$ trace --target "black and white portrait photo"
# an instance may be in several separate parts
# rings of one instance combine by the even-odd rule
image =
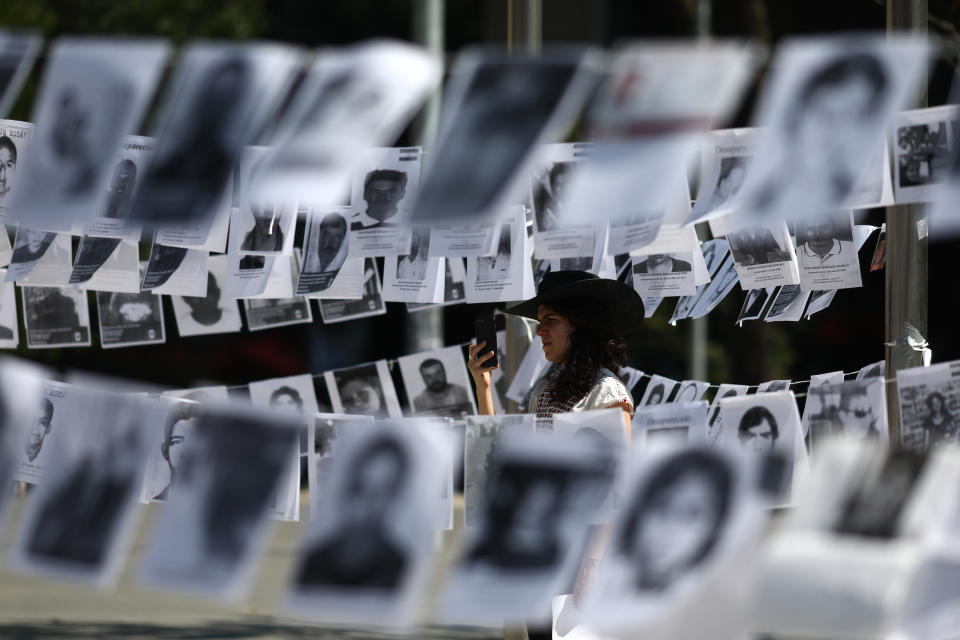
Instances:
[[[503,224],[500,228],[499,239],[496,246],[496,252],[493,256],[476,258],[477,264],[477,280],[482,282],[493,281],[501,281],[509,278],[512,258],[511,239],[511,228],[509,224]]]
[[[238,173],[238,184],[234,187],[238,194],[239,206],[233,210],[233,220],[239,230],[242,237],[239,247],[240,254],[273,255],[284,253],[288,254],[292,251],[293,243],[292,235],[297,216],[296,207],[288,200],[274,200],[259,198],[255,192],[255,185],[262,176],[264,167],[268,161],[271,148],[259,146],[246,147],[241,160]]]
[[[524,167],[563,99],[571,91],[579,91],[578,72],[581,68],[582,58],[572,55],[552,59],[534,58],[503,60],[499,56],[486,58],[478,50],[461,54],[456,65],[459,72],[453,77],[458,81],[450,89],[451,102],[445,131],[441,134],[429,168],[424,177],[413,220],[419,223],[464,220],[477,221],[491,214],[507,188],[526,186],[515,182],[515,174]]]
[[[413,415],[418,416],[432,416],[459,419],[476,413],[470,382],[461,348],[456,346],[438,350],[398,358],[403,383],[406,389]]]
[[[96,291],[101,348],[109,348],[151,344],[161,344],[165,342],[165,329],[161,296],[149,292],[135,293],[112,292]]]
[[[891,539],[901,534],[902,520],[926,468],[929,457],[920,452],[908,450],[896,450],[877,455],[867,461],[858,480],[845,497],[833,528],[838,533],[870,538]]]
[[[682,256],[667,254],[650,254],[634,259],[634,274],[663,274],[688,272],[692,271],[691,261],[683,260]]]
[[[11,272],[14,271],[13,267],[18,265],[17,272],[23,270],[18,266],[34,264],[46,255],[57,237],[56,233],[30,229],[22,227],[18,227],[13,247],[13,252],[11,260]]]
[[[904,448],[919,451],[925,451],[931,448],[960,441],[960,369],[954,361],[923,367],[912,368],[897,372],[897,389],[899,393],[901,440]]]
[[[674,608],[679,602],[673,599],[681,594],[694,597],[730,565],[733,548],[755,544],[756,527],[745,507],[746,474],[738,468],[737,459],[719,450],[692,447],[662,452],[632,471],[624,507],[615,521],[605,557],[601,561],[594,580],[581,605],[585,622],[606,637],[627,636],[625,629],[639,628],[644,621],[663,620],[664,607]]]
[[[369,149],[359,171],[355,173],[352,190],[351,206],[357,212],[351,221],[351,231],[393,226],[406,221],[417,194],[420,174],[421,151],[419,147]]]
[[[702,317],[718,306],[733,290],[739,282],[739,274],[734,260],[728,257],[723,263],[711,281],[706,287],[702,295],[687,316],[694,318]]]
[[[413,231],[410,252],[398,257],[397,261],[396,276],[398,280],[415,280],[422,281],[426,279],[430,240],[430,228],[420,228]]]
[[[810,435],[812,450],[825,438],[834,435],[843,435],[851,438],[881,440],[885,442],[888,436],[885,385],[882,380],[874,379],[854,380],[837,384],[827,384],[815,387],[808,390],[805,412]]]
[[[346,212],[342,210],[309,209],[303,249],[300,273],[296,291],[297,295],[305,295],[323,291],[329,288],[336,278],[348,255],[349,241]]]
[[[467,259],[466,284],[465,290],[467,303],[497,302],[523,299],[533,291],[533,273],[531,261],[519,258],[529,253],[529,242],[524,221],[524,208],[520,206],[511,206],[500,220],[498,240],[495,245],[495,252],[490,256],[471,258]]]
[[[394,417],[400,418],[402,414],[390,374],[386,362],[381,361],[323,373],[335,412],[356,415],[367,415],[379,418]]]
[[[765,265],[778,262],[784,262],[790,260],[788,249],[780,243],[768,227],[757,226],[727,234],[727,238],[734,260],[741,266]]]
[[[106,584],[118,577],[124,543],[129,540],[149,440],[147,434],[163,415],[154,403],[137,398],[74,388],[72,401],[77,415],[84,416],[54,443],[54,455],[59,463],[45,468],[43,480],[26,516],[13,550],[12,563],[28,570],[75,577]]]
[[[636,488],[623,513],[615,534],[614,547],[616,555],[632,569],[632,591],[662,593],[697,569],[713,553],[725,526],[735,497],[734,473],[727,461],[715,453],[701,450],[688,450],[670,457],[649,473],[644,484]]]
[[[188,336],[221,333],[235,333],[241,331],[242,325],[238,305],[235,299],[224,297],[221,287],[226,275],[226,256],[214,256],[209,259],[209,269],[207,276],[206,297],[184,296],[170,296],[176,320],[179,336]]]
[[[113,169],[110,186],[110,193],[106,207],[102,216],[109,219],[124,219],[129,213],[136,185],[138,168],[135,162],[129,158],[124,158],[119,161]]]
[[[311,519],[311,525],[301,545],[293,573],[293,583],[288,602],[290,607],[316,617],[368,623],[371,619],[394,625],[409,619],[424,578],[424,562],[433,549],[432,511],[436,505],[427,496],[436,495],[442,480],[441,466],[435,464],[438,453],[416,428],[391,422],[377,423],[357,423],[341,429],[326,467],[318,516]]]
[[[106,200],[112,166],[107,166],[120,149],[124,138],[139,123],[169,51],[167,44],[159,41],[133,40],[114,42],[92,39],[66,39],[58,42],[49,53],[39,97],[34,104],[31,120],[39,125],[29,154],[25,156],[10,212],[19,221],[49,230],[68,231],[74,222],[83,223],[100,214]]]
[[[362,297],[358,299],[332,299],[320,298],[318,302],[323,322],[328,324],[352,319],[386,314],[386,306],[382,296],[380,277],[376,263],[373,259],[364,259]]]
[[[574,223],[569,220],[569,211],[566,205],[566,191],[579,165],[590,153],[591,143],[556,143],[541,146],[537,151],[536,158],[530,174],[530,201],[533,207],[535,257],[539,259],[568,258],[592,255],[595,231],[593,225],[582,222]]]
[[[0,216],[5,216],[7,212],[7,204],[10,198],[11,191],[16,181],[18,166],[23,155],[26,151],[33,135],[34,129],[31,123],[9,120],[0,120]]]
[[[678,384],[676,381],[657,375],[652,375],[649,380],[641,400],[638,406],[658,405],[666,402],[671,395]]]
[[[50,458],[51,443],[60,437],[60,432],[67,428],[71,411],[70,398],[72,387],[65,384],[50,381],[43,383],[42,396],[36,399],[36,407],[29,412],[30,416],[26,434],[19,457],[20,461],[14,472],[14,479],[37,485]]]
[[[205,222],[213,213],[220,200],[234,166],[257,124],[259,111],[256,107],[255,98],[263,88],[260,68],[271,55],[271,51],[255,48],[245,51],[230,45],[195,44],[184,53],[171,89],[172,98],[167,105],[150,160],[137,193],[131,213],[134,220],[146,222]]]
[[[135,135],[129,135],[124,138],[121,150],[112,160],[110,165],[110,178],[107,198],[102,209],[85,227],[86,234],[98,237],[124,238],[136,242],[140,237],[140,227],[127,222],[133,203],[135,193],[153,148],[154,138]]]
[[[552,164],[544,171],[542,176],[532,184],[534,212],[537,231],[551,231],[561,226],[562,214],[562,197],[564,189],[569,181],[570,174],[574,166],[574,161],[560,161]]]
[[[359,424],[372,424],[376,418],[370,416],[324,413],[315,413],[308,422],[306,449],[301,454],[307,461],[308,488],[311,502],[311,518],[317,517],[323,492],[328,485],[328,469],[336,443],[343,431]]]
[[[17,313],[16,286],[12,283],[4,282],[5,270],[0,270],[0,349],[7,348],[16,348],[19,343],[19,337]]]
[[[22,287],[23,309],[23,317],[28,348],[44,348],[78,346],[91,346],[90,328],[90,320],[87,296],[87,292],[73,287]]]
[[[699,401],[706,392],[710,385],[706,382],[694,380],[685,380],[680,383],[677,393],[670,402],[679,404],[686,403],[695,402]]]
[[[384,263],[383,296],[385,301],[441,304],[444,300],[444,275],[442,268],[445,261],[443,257],[429,257],[431,230],[427,228],[417,228],[412,230],[412,239],[409,253],[398,256],[386,256]]]
[[[309,374],[280,378],[276,378],[249,383],[251,404],[269,407],[276,410],[290,412],[299,415],[318,413],[319,409],[312,378]]]
[[[729,156],[721,159],[719,173],[710,198],[707,204],[707,210],[712,211],[719,209],[728,203],[739,191],[746,176],[749,156]]]
[[[498,437],[510,430],[516,430],[530,434],[535,433],[535,416],[531,414],[518,414],[516,415],[499,415],[467,416],[465,428],[464,473],[464,522],[466,527],[476,527],[480,521],[486,500],[491,457],[495,457]]]
[[[300,296],[289,298],[251,298],[243,300],[246,321],[248,330],[252,331],[312,322],[312,315],[308,299]]]
[[[719,418],[723,424],[722,445],[733,451],[738,451],[751,458],[761,460],[772,454],[782,457],[790,472],[783,482],[778,482],[778,495],[772,495],[772,505],[788,504],[792,498],[794,486],[802,476],[806,463],[801,464],[800,456],[806,456],[801,437],[801,422],[794,394],[788,390],[719,399]]]
[[[800,272],[801,284],[807,289],[825,289],[857,287],[861,286],[861,279],[857,249],[854,243],[852,213],[846,212],[840,214],[808,216],[796,222],[796,253]]]
[[[796,40],[778,48],[776,72],[768,84],[766,97],[759,107],[758,122],[770,131],[759,143],[751,174],[741,191],[744,220],[781,219],[799,211],[813,212],[838,210],[848,204],[869,164],[878,139],[896,110],[905,106],[925,67],[927,53],[925,43],[905,37],[895,40],[866,35],[855,38],[829,38]]]
[[[159,294],[199,296],[206,294],[209,252],[205,251],[162,245],[155,240],[152,245],[149,259],[144,271],[141,287],[144,291],[149,290]]]
[[[550,597],[567,588],[580,562],[591,516],[609,491],[613,478],[608,465],[609,453],[583,447],[585,443],[568,433],[534,434],[511,431],[496,440],[495,450],[488,463],[485,499],[477,526],[470,530],[468,541],[443,594],[439,611],[442,620],[460,621],[540,619],[549,609]]]
[[[942,192],[941,186],[949,182],[951,175],[951,165],[958,142],[956,123],[960,115],[955,104],[936,107],[898,112],[894,118],[893,126],[894,188],[897,203],[921,202],[939,199],[938,192]]]
[[[266,519],[277,491],[292,461],[297,459],[300,422],[297,416],[246,407],[238,408],[208,404],[197,411],[189,438],[182,443],[181,466],[176,472],[174,485],[168,493],[167,505],[154,524],[141,569],[141,579],[147,584],[185,589],[228,597],[240,597],[253,576],[249,569],[263,536],[267,532]]]

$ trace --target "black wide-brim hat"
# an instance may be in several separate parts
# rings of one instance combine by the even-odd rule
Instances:
[[[606,321],[616,337],[628,335],[638,329],[645,316],[643,303],[640,295],[631,287],[614,280],[602,278],[588,272],[571,270],[546,273],[535,297],[506,309],[504,312],[538,320],[538,309],[541,304],[550,307],[555,301],[573,298],[596,300],[603,303],[605,312],[611,316]]]

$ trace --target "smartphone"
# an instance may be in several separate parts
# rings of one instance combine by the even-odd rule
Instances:
[[[475,320],[476,343],[479,344],[484,341],[487,343],[483,350],[478,356],[483,355],[492,350],[493,352],[493,357],[483,363],[483,367],[494,366],[498,366],[496,327],[494,316],[478,316]]]

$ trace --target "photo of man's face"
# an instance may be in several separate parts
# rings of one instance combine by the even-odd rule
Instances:
[[[25,449],[28,461],[33,462],[39,454],[42,448],[45,439],[52,429],[52,420],[54,412],[54,407],[50,400],[45,398],[42,402],[39,413],[30,427],[28,439]]]
[[[12,187],[12,181],[17,168],[18,154],[17,149],[12,140],[6,136],[0,136],[0,203],[2,203]]]
[[[169,438],[166,443],[166,460],[171,471],[175,472],[182,469],[185,458],[184,455],[184,444],[189,437],[194,425],[192,420],[180,420],[174,424]]]
[[[401,491],[405,480],[404,474],[405,458],[400,446],[390,443],[384,443],[373,447],[366,459],[358,459],[355,474],[345,486],[346,494],[341,504],[346,522],[355,525],[365,523],[376,526],[387,518],[390,513],[396,497]]]
[[[427,388],[434,393],[439,393],[445,390],[447,386],[447,378],[445,369],[442,363],[438,362],[432,362],[421,365],[420,370],[422,378]]]
[[[381,404],[379,392],[371,383],[364,379],[355,379],[346,383],[341,390],[341,399],[346,412],[352,414],[377,414],[381,409]]]
[[[344,217],[336,213],[330,213],[320,221],[317,244],[317,251],[320,266],[325,269],[329,267],[339,252],[346,237],[347,225]]]
[[[272,408],[276,408],[285,411],[291,411],[299,414],[303,414],[303,401],[299,392],[291,387],[287,386],[282,386],[274,391],[270,397],[269,403]]]
[[[367,174],[364,184],[363,198],[366,203],[366,215],[379,221],[384,221],[394,216],[397,212],[398,205],[405,195],[407,180],[406,172],[393,170],[376,170]]]
[[[31,254],[35,254],[47,245],[48,236],[53,236],[54,234],[47,232],[35,230],[25,229],[24,232],[25,245]],[[52,240],[52,237],[48,239]]]
[[[860,438],[870,435],[876,428],[875,424],[876,420],[869,395],[865,392],[846,393],[841,396],[840,407],[840,417],[846,434]]]
[[[778,429],[775,419],[769,411],[762,407],[755,407],[745,413],[740,423],[738,431],[738,437],[741,447],[745,450],[759,453],[772,451],[778,436]]]

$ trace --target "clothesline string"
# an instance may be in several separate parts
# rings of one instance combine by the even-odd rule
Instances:
[[[791,381],[788,386],[792,388],[804,385],[809,385],[812,379],[804,379],[806,380]],[[225,387],[228,390],[238,390],[247,389],[249,385],[230,385]],[[652,378],[654,374],[641,372],[636,381],[638,382],[643,379],[647,379]],[[859,370],[848,372],[843,372],[844,379],[858,375]],[[398,365],[399,361],[397,358],[386,359],[388,366],[393,366]],[[318,379],[324,377],[326,372],[309,374],[312,379]],[[469,341],[449,346],[456,346],[463,347],[472,345],[474,341]],[[893,383],[897,379],[884,377],[883,380],[886,385]],[[708,384],[706,389],[718,389],[722,384]],[[798,398],[802,398],[807,396],[806,392],[793,394]],[[747,385],[749,391],[757,388],[761,385]]]

